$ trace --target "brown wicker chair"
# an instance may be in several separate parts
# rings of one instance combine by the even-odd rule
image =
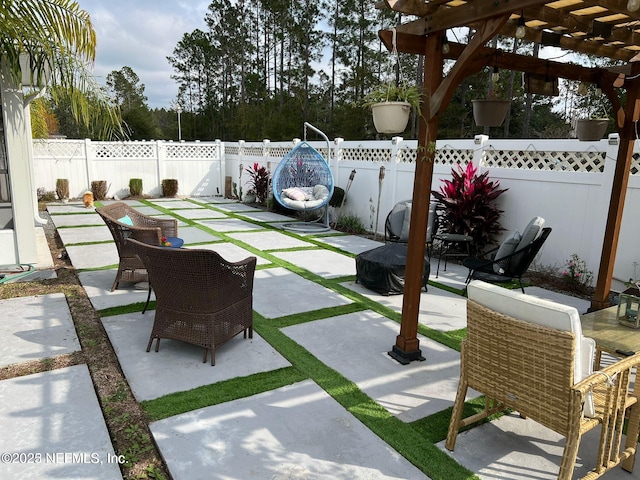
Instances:
[[[239,262],[229,262],[213,251],[201,249],[177,249],[153,246],[131,239],[127,242],[144,264],[148,272],[150,284],[156,295],[156,310],[153,327],[147,347],[148,353],[154,339],[158,340],[154,351],[158,351],[161,338],[175,339],[203,347],[204,351],[203,362],[207,360],[208,351],[211,351],[211,365],[215,365],[215,348],[241,332],[253,338],[253,323],[252,296],[256,257],[249,257]]]
[[[127,239],[131,237],[148,244],[159,245],[162,237],[177,237],[178,228],[176,219],[161,219],[142,214],[123,202],[118,202],[96,209],[95,211],[103,218],[112,235],[119,254],[119,265],[111,291],[117,289],[120,282],[138,282],[147,281],[147,273],[142,263],[127,243]],[[130,217],[133,226],[118,221],[126,216]]]
[[[461,376],[445,446],[450,450],[454,449],[458,430],[503,410],[510,408],[566,437],[566,441],[558,478],[564,480],[572,478],[579,446],[583,434],[598,426],[602,426],[598,452],[589,457],[596,460],[596,467],[584,478],[595,479],[619,464],[627,471],[633,470],[637,446],[640,421],[640,403],[630,384],[632,373],[640,364],[640,354],[623,359],[574,383],[575,373],[584,367],[575,361],[583,355],[587,365],[593,365],[592,351],[585,352],[585,346],[592,341],[582,336],[578,315],[575,331],[560,330],[547,326],[543,317],[540,324],[520,320],[496,311],[470,298],[467,305],[467,338],[463,341],[461,361]],[[463,407],[468,387],[482,393],[487,397],[484,411],[462,420]],[[472,286],[485,290],[474,295],[485,303],[508,304],[512,296],[528,297],[518,292],[496,294],[477,281],[469,286],[469,292],[472,297]],[[513,311],[546,312],[552,323],[557,319],[552,303],[533,298],[530,303],[513,303],[507,308]],[[626,413],[628,416],[628,427],[625,445],[621,447]],[[574,315],[571,307],[560,306],[562,314]],[[579,348],[578,336],[584,340]],[[492,285],[493,289],[507,290]]]

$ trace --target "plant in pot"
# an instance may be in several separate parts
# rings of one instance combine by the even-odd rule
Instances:
[[[488,178],[488,170],[478,175],[478,170],[472,163],[468,163],[465,169],[459,165],[451,170],[451,179],[442,179],[443,184],[438,191],[432,191],[432,195],[439,201],[442,211],[440,221],[443,229],[449,233],[468,235],[473,237],[473,246],[475,250],[482,251],[494,241],[495,236],[504,230],[499,222],[502,211],[498,207],[496,199],[508,189],[501,189],[498,181],[493,181]]]
[[[367,95],[363,99],[361,103],[366,108],[371,108],[373,116],[374,126],[379,133],[389,134],[394,133],[401,133],[405,130],[412,110],[420,110],[421,95],[417,87],[402,82],[398,84],[384,83],[379,85]]]
[[[68,179],[56,179],[56,194],[59,200],[64,202],[68,201],[69,197],[69,183]]]
[[[607,101],[598,90],[595,85],[582,83],[578,86],[574,106],[580,118],[576,118],[574,127],[576,136],[580,141],[597,141],[602,139],[606,132],[609,126],[609,119],[606,114],[608,105]]]
[[[250,178],[248,182],[249,188],[244,200],[247,203],[253,203],[246,199],[251,195],[255,196],[253,200],[259,204],[264,205],[267,199],[271,182],[270,176],[268,171],[264,166],[260,166],[258,163],[254,163],[252,168],[246,168],[246,172],[249,174]]]
[[[477,126],[488,127],[498,127],[502,125],[509,111],[511,104],[511,100],[502,98],[500,85],[498,82],[499,78],[497,68],[494,68],[488,88],[487,98],[481,99],[476,99],[472,100],[472,104],[474,120]]]

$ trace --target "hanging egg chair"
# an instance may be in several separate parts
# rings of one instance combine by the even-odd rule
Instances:
[[[334,187],[334,179],[328,163],[318,151],[306,142],[306,127],[316,128],[305,123],[305,140],[297,145],[285,155],[278,165],[272,177],[273,195],[280,204],[289,209],[306,212],[326,207],[333,193]],[[290,224],[284,224],[283,228],[296,231],[325,231],[330,229],[328,222],[328,208],[326,208],[322,219],[323,223],[315,222],[298,222]],[[330,150],[330,145],[327,138],[328,153]]]

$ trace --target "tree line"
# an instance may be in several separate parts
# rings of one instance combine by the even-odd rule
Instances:
[[[185,33],[167,59],[174,72],[172,79],[178,86],[177,103],[168,109],[149,109],[141,80],[128,65],[108,75],[105,89],[121,110],[125,132],[130,139],[178,139],[175,105],[181,106],[181,134],[183,140],[288,140],[302,135],[304,122],[311,122],[331,138],[370,139],[381,137],[374,130],[370,112],[359,105],[363,97],[379,83],[404,81],[420,86],[426,58],[413,55],[395,56],[384,48],[376,33],[381,29],[391,27],[403,19],[388,10],[377,10],[372,0],[343,0],[339,2],[300,0],[262,0],[257,2],[212,0],[205,16],[206,29]],[[555,97],[525,94],[521,74],[516,72],[494,72],[489,68],[462,81],[440,121],[439,138],[466,138],[482,132],[501,138],[563,138],[569,134],[568,112],[558,108]],[[471,100],[498,92],[512,99],[511,112],[504,126],[488,131],[474,125]],[[75,121],[63,102],[54,106],[44,100],[40,115],[49,117],[48,126],[53,122],[59,133],[70,138],[97,138],[100,133]],[[517,51],[534,48],[518,40],[504,39],[494,43],[501,49]],[[418,122],[415,115],[403,137],[416,139]],[[565,86],[561,91],[568,97],[576,86]]]

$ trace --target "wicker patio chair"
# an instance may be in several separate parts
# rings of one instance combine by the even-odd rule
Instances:
[[[595,342],[582,336],[579,315],[574,308],[539,299],[482,282],[476,281],[469,285],[470,299],[467,304],[467,337],[462,344],[460,380],[445,446],[450,450],[454,449],[458,432],[462,428],[503,410],[510,409],[564,436],[566,440],[558,478],[568,480],[572,478],[579,446],[583,435],[597,426],[601,426],[599,449],[587,458],[595,460],[596,466],[585,478],[594,479],[620,464],[627,471],[633,470],[637,447],[640,419],[640,406],[637,395],[630,386],[633,371],[640,365],[640,354],[631,356],[591,374]],[[470,387],[486,396],[485,410],[462,420],[462,414],[466,393]],[[628,415],[626,442],[622,447],[624,416]],[[558,323],[572,330],[552,328]]]
[[[204,348],[203,362],[207,361],[208,352],[211,351],[211,365],[215,365],[215,348],[242,332],[251,339],[253,335],[253,312],[252,308],[253,282],[257,257],[249,257],[239,262],[228,262],[214,251],[201,249],[177,249],[153,246],[131,239],[128,243],[147,268],[150,284],[156,296],[156,309],[153,327],[147,347],[148,353],[155,338],[158,352],[161,338],[175,339],[196,345]]]
[[[120,282],[140,282],[147,281],[147,273],[142,263],[127,243],[127,239],[134,238],[142,242],[154,245],[159,245],[162,237],[177,237],[178,228],[176,219],[161,219],[142,214],[123,202],[117,202],[95,210],[101,216],[109,229],[116,245],[119,256],[119,264],[115,279],[111,289],[113,291],[118,288]]]

